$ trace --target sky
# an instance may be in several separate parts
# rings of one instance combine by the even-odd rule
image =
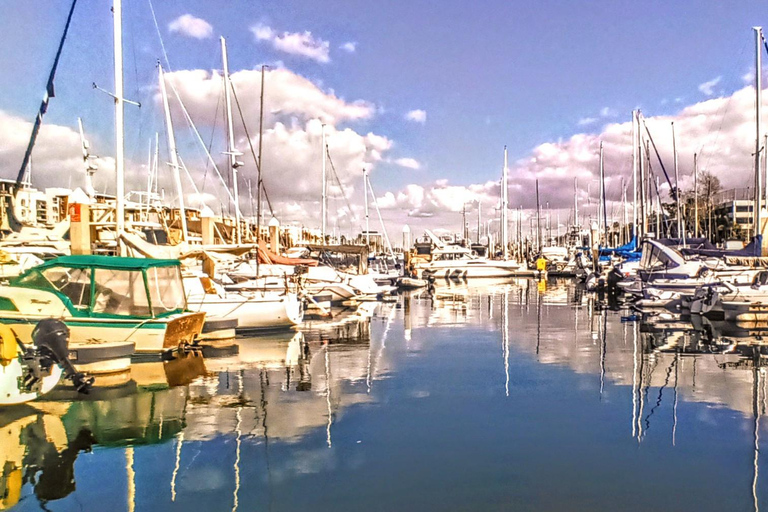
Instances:
[[[123,8],[125,98],[140,102],[142,107],[126,106],[127,191],[145,188],[151,141],[159,134],[160,184],[169,203],[177,201],[171,178],[156,63],[164,63],[180,157],[189,171],[182,180],[187,205],[233,211],[224,185],[232,181],[227,167],[220,35],[226,37],[231,78],[243,117],[235,106],[235,140],[243,162],[239,175],[241,210],[248,216],[254,211],[247,181],[255,188],[256,166],[250,150],[258,147],[261,66],[266,64],[264,96],[263,179],[275,215],[284,223],[320,226],[321,132],[324,124],[329,155],[329,226],[349,235],[363,228],[363,169],[367,170],[390,237],[396,239],[405,223],[418,235],[425,228],[459,232],[463,207],[474,227],[480,203],[485,226],[497,216],[504,146],[509,150],[510,206],[523,207],[526,220],[535,206],[535,180],[539,180],[542,201],[565,226],[573,206],[575,177],[580,213],[588,217],[596,212],[599,141],[604,141],[607,188],[611,217],[621,216],[622,179],[631,199],[631,110],[641,108],[667,169],[672,169],[672,121],[675,126],[681,188],[692,187],[693,153],[699,153],[700,168],[716,174],[726,188],[749,186],[755,142],[754,27],[768,21],[768,6],[746,1],[514,1],[392,0],[387,2],[286,0],[246,1],[125,0]],[[58,70],[56,87],[33,158],[33,183],[39,187],[78,187],[84,182],[77,118],[81,116],[91,152],[99,157],[95,183],[98,191],[114,192],[114,109],[111,97],[91,85],[113,90],[112,21],[110,1],[79,0]],[[70,6],[64,0],[5,1],[0,29],[0,178],[15,178]],[[202,142],[190,127],[177,96],[189,114]],[[222,179],[204,155],[208,146]]]

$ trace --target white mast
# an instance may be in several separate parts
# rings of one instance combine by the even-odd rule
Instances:
[[[698,165],[697,154],[694,154],[694,202],[695,216],[694,237],[699,237],[699,221],[698,198]]]
[[[501,220],[501,241],[503,249],[503,259],[507,260],[509,256],[508,251],[507,215],[508,201],[508,174],[507,170],[508,164],[508,159],[507,148],[505,144],[504,149],[504,163],[502,177],[502,189]]]
[[[233,193],[235,206],[236,226],[236,243],[241,244],[241,215],[239,203],[238,176],[237,168],[243,164],[237,161],[237,157],[241,154],[234,148],[234,132],[231,105],[231,91],[226,44],[224,36],[220,38],[221,44],[225,93],[225,100],[228,135],[228,148],[226,154],[228,153],[233,183]]]
[[[325,124],[322,124],[321,130],[322,156],[322,204],[321,208],[322,222],[322,226],[321,230],[322,236],[322,244],[326,243],[327,204],[326,162],[326,145]]]
[[[678,170],[678,156],[676,148],[676,139],[675,135],[674,122],[671,121],[673,150],[673,157],[675,180],[675,193],[676,207],[677,225],[678,237],[682,239],[683,245],[685,245],[685,234],[684,232],[682,215],[680,203],[680,194]]]
[[[368,196],[367,192],[368,184],[367,170],[363,168],[364,188],[364,193],[365,215],[365,230],[366,246],[370,247],[370,238],[369,219]]]
[[[627,215],[627,205],[626,190],[623,175],[621,179],[622,197],[622,204],[623,220],[621,232],[622,234],[622,245],[629,242],[624,235],[627,231],[628,216]]]
[[[579,225],[578,220],[578,203],[577,198],[578,192],[577,183],[577,179],[575,176],[574,181],[574,226],[576,226],[577,230]]]
[[[482,204],[478,199],[478,210],[477,231],[477,242],[479,245],[480,241],[481,234],[482,216]]]
[[[633,237],[637,236],[638,226],[638,182],[638,146],[637,139],[638,135],[637,116],[636,111],[632,110],[632,158],[633,180],[633,219],[632,223],[633,227],[632,231]]]
[[[116,151],[115,155],[116,165],[116,237],[120,255],[124,255],[125,249],[120,238],[125,229],[125,216],[124,197],[125,193],[124,174],[124,113],[123,80],[122,33],[122,0],[113,0],[113,23],[114,45],[114,71],[115,89],[114,93],[115,109],[115,123]]]
[[[756,49],[755,60],[756,118],[755,165],[755,186],[754,217],[754,235],[760,234],[760,207],[762,189],[761,185],[760,156],[761,133],[760,129],[761,113],[761,96],[762,50],[761,46],[762,40],[762,27],[753,27],[755,34],[755,39]],[[768,188],[768,176],[765,183]]]
[[[180,175],[180,169],[170,109],[162,65],[158,64],[160,89],[163,100],[166,122],[166,128],[168,143],[168,147],[174,180],[178,195],[180,220],[181,220],[182,241],[187,241],[188,237],[184,199]]]
[[[656,238],[661,238],[661,234],[662,232],[660,222],[661,208],[662,210],[660,196],[657,191],[656,200],[656,205],[655,209],[656,215]],[[656,177],[656,189],[658,192],[660,185],[660,179],[658,175]],[[669,236],[669,233],[666,234]]]
[[[603,142],[600,140],[599,151],[599,173],[600,177],[599,194],[598,217],[598,225],[600,230],[603,230],[604,226],[607,225],[607,219],[604,218],[604,203],[605,199],[604,178],[603,146]],[[607,244],[607,229],[605,229],[606,242]]]

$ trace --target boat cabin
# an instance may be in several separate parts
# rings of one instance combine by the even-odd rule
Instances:
[[[179,260],[162,260],[91,255],[73,255],[56,258],[31,269],[11,281],[10,286],[48,291],[58,295],[73,317],[103,317],[160,318],[183,312],[187,307]],[[0,309],[6,309],[14,304],[0,304]]]

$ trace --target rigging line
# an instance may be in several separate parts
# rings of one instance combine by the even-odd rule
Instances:
[[[650,132],[645,119],[643,116],[642,120],[650,141],[652,145],[662,170],[667,181],[670,186],[670,193],[675,201],[679,200],[678,199],[678,192],[676,186],[673,185],[669,176],[665,168],[654,140]],[[674,189],[674,194],[671,193]]]
[[[55,97],[54,82],[55,75],[63,48],[64,43],[70,26],[77,0],[73,0],[67,19],[62,37],[59,43],[52,68],[46,86],[46,91],[44,95],[34,123],[32,133],[19,170],[16,181],[16,190],[18,190],[26,172],[31,155],[42,121],[43,116],[47,111],[49,99]]]
[[[274,211],[266,189],[262,182],[262,190],[264,194],[266,200],[271,214],[274,216]]]
[[[328,144],[326,144],[325,151],[330,164],[333,176],[342,193],[342,198],[343,198],[350,213],[354,222],[359,222],[359,218],[358,218],[356,213],[353,211],[348,199],[346,196],[344,188],[341,183],[336,170],[332,159],[330,153],[329,149]]]
[[[198,196],[199,201],[204,207],[206,204],[203,196],[200,192],[196,184],[183,160],[179,154],[178,156],[181,167],[185,172],[195,192]]]
[[[211,131],[211,135],[207,149],[208,152],[210,153],[212,147],[214,136],[216,130],[218,119],[219,111],[221,104],[222,94],[219,94],[213,120],[213,125]],[[207,174],[210,167],[210,162],[206,160],[203,177],[202,185],[202,189],[204,192],[207,179]]]
[[[171,80],[170,85],[171,89],[180,105],[186,121],[197,138],[198,142],[203,146],[206,156],[216,173],[224,187],[227,194],[232,204],[235,204],[236,200],[227,185],[210,153],[206,148],[203,139],[186,108],[174,83]],[[148,0],[149,5],[157,35],[159,40],[168,72],[172,71],[168,56],[157,20],[152,2],[152,0]]]
[[[720,124],[716,133],[715,140],[713,146],[717,148],[717,142],[721,133],[724,120],[730,107],[733,96],[731,95],[726,102],[724,106],[718,109],[718,114],[724,107],[725,111],[720,119]],[[743,55],[747,45],[747,41],[745,40],[739,53],[739,58]],[[700,160],[704,154],[704,144],[703,142],[698,152]],[[734,62],[734,66],[730,74],[733,75],[740,59],[736,59]],[[716,115],[711,122],[707,133],[710,133],[717,117]],[[712,155],[708,154],[705,169],[708,165]]]
[[[245,122],[245,118],[243,114],[237,93],[233,83],[232,83],[230,79],[230,85],[241,120],[246,137],[248,141],[250,151],[256,166],[258,172],[261,172],[261,167],[252,144],[252,143],[247,126]]]
[[[128,32],[130,39],[130,44],[134,70],[135,89],[134,93],[137,100],[142,98],[139,86],[138,66],[137,63],[135,38],[134,34],[135,30],[133,20],[129,18],[130,25]],[[139,121],[135,125],[136,141],[142,141],[144,137],[145,120],[143,116],[139,116]],[[143,150],[143,145],[134,143],[132,148],[130,151],[130,160],[135,160],[138,153]],[[138,101],[138,108],[141,108],[142,102]]]
[[[149,5],[152,17],[161,48],[162,53],[165,61],[166,67],[170,73],[171,69],[172,70],[168,56],[157,20],[154,9],[153,5],[152,0],[148,0]]]
[[[177,90],[172,81],[170,84],[176,98],[180,105],[186,121],[187,121],[188,125],[196,136],[198,141],[204,150],[208,160],[215,171],[225,189],[230,200],[231,204],[235,204],[236,201],[230,189],[227,185],[212,156],[205,146],[204,142],[188,111],[183,103]]]
[[[270,200],[269,200],[265,184],[263,182],[261,170],[261,163],[258,159],[255,152],[250,135],[249,134],[245,120],[234,85],[230,79],[230,84],[238,111],[248,143],[250,151],[256,166],[258,172],[257,187],[257,194],[263,191],[271,214],[274,218],[274,211]]]

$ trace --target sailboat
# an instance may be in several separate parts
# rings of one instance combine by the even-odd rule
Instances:
[[[214,281],[215,277],[192,271],[186,274],[184,284],[190,309],[218,316],[238,319],[238,331],[283,328],[299,324],[303,319],[304,305],[296,290],[290,286],[286,276],[282,281],[262,276],[257,263],[254,278],[249,280],[249,286],[238,289],[227,289],[220,283]],[[237,220],[236,225],[236,242],[239,246],[242,241],[241,236],[237,170],[242,164],[236,158],[239,154],[234,145],[234,134],[231,105],[232,86],[229,74],[226,41],[221,37],[221,42],[228,136],[228,144],[227,153],[233,177],[233,190]],[[167,98],[163,81],[161,76],[161,87],[167,105]],[[262,162],[258,162],[260,175]],[[262,98],[264,92],[262,79]],[[261,176],[257,181],[261,184]]]

